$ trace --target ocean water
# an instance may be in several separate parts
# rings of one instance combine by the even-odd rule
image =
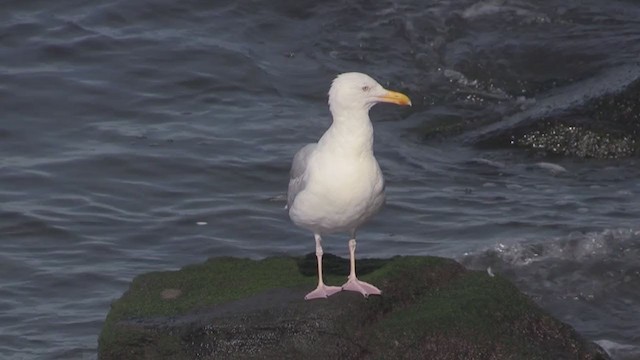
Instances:
[[[632,75],[607,76],[637,73],[640,48],[640,5],[631,0],[343,1],[117,1],[10,1],[0,5],[0,359],[95,359],[99,332],[111,302],[121,296],[134,276],[145,272],[174,269],[215,256],[263,257],[282,254],[301,255],[314,251],[313,236],[293,226],[283,208],[291,157],[302,145],[316,140],[331,122],[325,98],[331,79],[340,72],[365,71],[389,88],[407,93],[414,101],[411,109],[378,104],[371,113],[376,133],[375,150],[387,181],[387,204],[382,213],[359,231],[358,256],[433,255],[452,257],[473,268],[506,275],[541,306],[608,350],[615,359],[640,359],[640,168],[636,154],[600,158],[555,154],[503,143],[478,147],[464,137],[488,126],[509,127],[520,112],[547,112],[548,108],[585,110],[587,98],[625,92]],[[346,234],[326,237],[324,251],[347,256]],[[619,114],[615,111],[592,118],[580,112],[587,122]],[[596,88],[606,91],[585,95]],[[637,134],[629,131],[632,145]]]

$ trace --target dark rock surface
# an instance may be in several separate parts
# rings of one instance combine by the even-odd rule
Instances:
[[[616,158],[640,155],[640,66],[629,66],[609,70],[598,77],[562,88],[545,97],[541,97],[533,107],[504,119],[497,123],[466,134],[467,140],[477,145],[490,147],[510,145],[534,150],[545,155],[566,155],[589,158]]]
[[[597,158],[604,159],[640,156],[640,64],[630,64],[603,70],[590,77],[537,93],[531,97],[514,99],[506,96],[501,100],[504,104],[494,104],[495,113],[471,112],[462,118],[446,118],[440,119],[436,116],[418,130],[425,139],[448,139],[452,137],[459,141],[482,148],[522,148],[535,155],[548,156],[567,156],[583,158]]]
[[[342,292],[324,300],[304,301],[302,296],[315,286],[315,255],[303,258],[278,257],[256,261],[244,259],[220,258],[173,272],[152,273],[138,276],[124,296],[113,304],[99,340],[99,359],[434,359],[609,359],[603,350],[580,337],[572,328],[548,315],[504,278],[466,269],[454,261],[436,257],[397,257],[386,260],[373,259],[359,261],[361,278],[382,288],[383,295],[364,298],[358,293]],[[331,285],[343,283],[348,270],[348,260],[325,254],[327,281]]]

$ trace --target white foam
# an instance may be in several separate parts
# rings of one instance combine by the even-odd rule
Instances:
[[[631,359],[635,359],[640,358],[640,347],[638,346],[618,343],[610,340],[604,339],[594,341],[600,346],[611,356],[615,358]]]
[[[567,171],[568,170],[560,165],[548,162],[539,162],[535,164],[537,165],[536,166],[540,168],[548,171],[554,174],[566,173]]]

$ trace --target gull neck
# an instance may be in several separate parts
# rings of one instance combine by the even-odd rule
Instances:
[[[319,145],[329,147],[338,152],[348,155],[360,155],[373,153],[373,128],[368,113],[368,109],[355,111],[339,111],[341,112],[332,111],[333,117],[333,123],[320,140]]]

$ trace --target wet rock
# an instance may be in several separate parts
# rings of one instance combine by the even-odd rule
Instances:
[[[277,257],[257,261],[233,258],[216,258],[199,265],[189,266],[178,271],[149,273],[137,277],[123,296],[112,305],[99,340],[99,359],[329,359],[609,359],[602,349],[580,337],[572,328],[548,315],[500,275],[491,276],[483,271],[470,271],[454,261],[436,257],[396,257],[389,259],[364,259],[358,262],[362,279],[373,283],[382,289],[384,295],[365,298],[353,292],[342,292],[324,300],[304,301],[302,296],[315,286],[315,256],[311,254],[303,258]],[[348,271],[348,260],[326,254],[325,259],[326,281],[330,284],[342,284]]]
[[[619,158],[640,155],[640,66],[629,66],[610,70],[596,77],[555,90],[550,94],[540,97],[533,106],[489,125],[468,131],[463,136],[465,141],[481,147],[518,147],[527,149],[542,155],[564,155],[588,158]]]

